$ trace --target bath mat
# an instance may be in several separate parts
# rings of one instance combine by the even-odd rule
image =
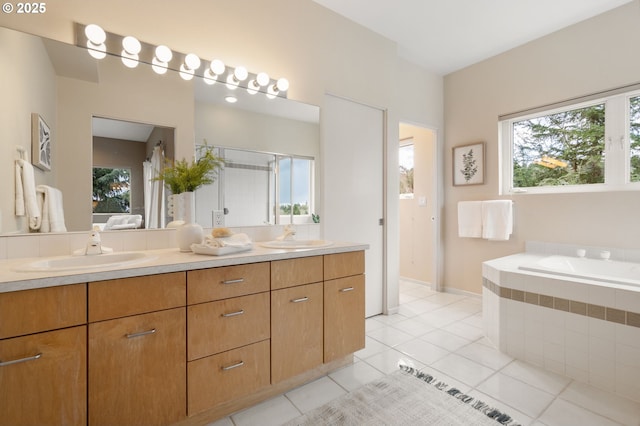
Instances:
[[[302,426],[333,425],[356,426],[449,425],[500,426],[498,425],[521,426],[506,414],[439,381],[435,377],[407,366],[400,366],[401,370],[351,392],[286,423],[286,426]]]

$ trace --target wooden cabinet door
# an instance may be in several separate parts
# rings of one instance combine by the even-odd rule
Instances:
[[[365,299],[364,295],[365,287],[365,278],[363,274],[324,282],[324,359],[325,363],[341,358],[365,347]]]
[[[237,399],[255,392],[268,386],[270,382],[270,348],[269,339],[264,341],[245,346],[188,363],[188,412],[190,416],[194,414]]]
[[[24,425],[86,425],[86,325],[71,328],[4,340],[0,341],[0,424],[13,426]]]
[[[323,283],[316,283],[279,290],[272,291],[271,304],[271,321],[272,332],[271,339],[272,383],[276,383],[314,368],[322,364],[323,358]]]
[[[270,334],[270,292],[261,293],[190,306],[187,308],[188,328],[188,357],[189,361],[268,339]]]
[[[174,423],[186,417],[186,307],[89,324],[88,357],[88,399],[89,425],[164,425]]]

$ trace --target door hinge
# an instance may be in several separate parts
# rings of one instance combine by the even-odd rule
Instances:
[[[384,226],[384,218],[380,218],[379,220],[379,224],[380,226]]]

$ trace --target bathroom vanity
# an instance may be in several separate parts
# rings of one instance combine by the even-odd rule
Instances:
[[[330,247],[308,250],[279,250],[262,248],[236,255],[213,257],[182,253],[174,249],[152,251],[149,261],[131,266],[80,271],[14,272],[20,260],[1,261],[0,304],[0,424],[131,425],[194,425],[207,423],[309,381],[352,362],[354,352],[364,347],[364,252],[366,245],[336,243]]]

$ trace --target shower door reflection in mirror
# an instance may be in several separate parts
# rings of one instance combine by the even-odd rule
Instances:
[[[264,225],[313,222],[314,195],[313,190],[314,158],[302,157],[285,154],[278,154],[227,148],[216,148],[217,155],[224,157],[225,164],[215,183],[198,189],[196,195],[196,221],[204,227],[214,227],[219,226],[234,227],[259,224]],[[215,219],[223,214],[223,224],[218,224]]]

